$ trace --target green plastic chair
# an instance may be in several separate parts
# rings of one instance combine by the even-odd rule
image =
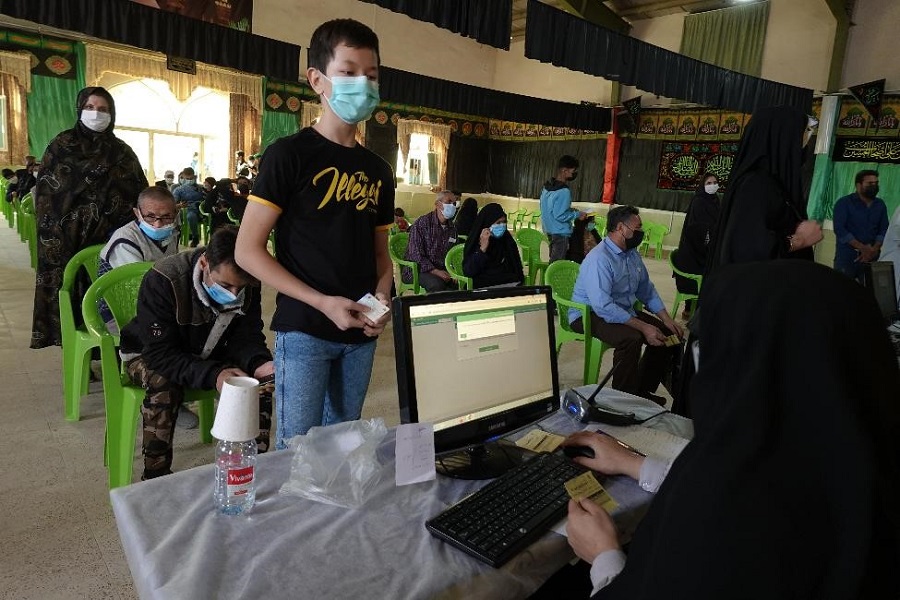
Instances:
[[[445,258],[445,268],[450,275],[457,283],[459,290],[473,290],[473,279],[464,275],[463,270],[464,244],[459,244],[450,248]]]
[[[212,228],[212,215],[205,210],[202,202],[198,206],[198,210],[201,217],[199,221],[199,231],[201,240],[204,245],[208,243]]]
[[[571,300],[580,265],[570,260],[558,260],[549,265],[544,276],[545,282],[552,288],[552,296],[557,305],[558,321],[556,335],[556,345],[557,357],[563,342],[579,341],[584,343],[583,384],[588,385],[598,383],[599,369],[603,353],[611,347],[600,340],[592,337],[591,332],[590,306]],[[569,309],[574,309],[580,312],[585,333],[578,333],[571,328],[568,317]]]
[[[681,303],[690,300],[694,300],[698,299],[702,284],[703,279],[703,275],[688,273],[680,270],[674,266],[674,258],[677,252],[678,248],[674,248],[669,256],[669,263],[672,270],[675,274],[688,279],[694,280],[697,285],[697,294],[679,292],[676,286],[676,294],[671,314],[674,319],[677,314],[678,309]],[[691,316],[693,313],[693,306],[689,312]]]
[[[226,213],[227,217],[232,224],[237,225],[239,226],[241,221],[240,220],[235,213],[234,213],[232,208],[229,208]]]
[[[117,354],[117,340],[109,333],[97,308],[100,298],[105,299],[120,329],[136,315],[138,294],[143,277],[152,266],[152,262],[139,262],[118,267],[101,276],[89,287],[82,305],[83,316],[88,331],[99,338],[106,414],[106,442],[104,455],[108,470],[108,484],[110,489],[130,484],[132,479],[132,470],[140,408],[145,396],[145,391],[142,387],[131,384],[128,376],[122,373]],[[185,402],[199,401],[199,424],[201,439],[204,443],[212,443],[211,429],[213,421],[215,391],[186,390]]]
[[[388,237],[389,253],[392,261],[400,271],[398,279],[396,282],[397,294],[400,295],[407,291],[412,290],[414,294],[421,294],[425,291],[420,286],[418,265],[413,261],[406,260],[405,257],[410,235],[406,232],[398,232]],[[407,283],[403,282],[402,277],[402,267],[409,267],[412,272],[412,283]]]
[[[60,321],[62,340],[62,356],[64,399],[64,413],[66,421],[78,421],[80,417],[80,398],[88,393],[89,383],[90,354],[92,349],[99,346],[99,338],[90,333],[85,326],[75,327],[75,308],[81,311],[80,302],[72,297],[77,274],[82,268],[86,270],[92,283],[97,279],[99,254],[105,244],[96,244],[88,247],[75,254],[66,265],[61,286],[58,294],[59,298]]]
[[[526,224],[527,227],[532,228],[537,228],[540,222],[541,214],[542,214],[540,210],[535,210],[530,214],[529,219]]]
[[[183,208],[179,210],[178,222],[180,229],[180,244],[182,248],[188,248],[190,241],[190,229],[187,218],[187,208]]]
[[[656,259],[661,259],[663,254],[663,239],[669,232],[666,226],[661,224],[650,222],[644,222],[643,227],[645,234],[644,239],[639,248],[642,255],[646,256],[651,246],[654,250]]]
[[[30,257],[30,261],[32,268],[36,270],[37,266],[37,232],[36,217],[34,211],[33,199],[30,193],[21,201],[22,240],[28,245]]]
[[[33,203],[33,198],[31,193],[29,192],[19,199],[17,210],[17,218],[16,220],[18,233],[22,242],[27,242],[26,221],[27,219],[25,210],[26,202]],[[33,204],[31,204],[32,210],[33,215]]]
[[[547,244],[549,248],[549,240],[546,235],[536,229],[526,228],[521,228],[515,232],[515,237],[516,241],[523,250],[523,262],[528,266],[527,285],[539,285],[542,280],[543,274],[549,263],[541,260],[541,248],[542,244]]]

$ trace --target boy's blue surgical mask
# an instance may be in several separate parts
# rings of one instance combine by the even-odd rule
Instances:
[[[507,223],[496,223],[490,226],[491,235],[495,238],[501,238],[507,231]]]
[[[323,73],[323,77],[332,83],[332,93],[330,98],[325,96],[326,101],[336,115],[343,121],[352,125],[368,119],[380,101],[378,86],[377,82],[370,81],[366,75],[356,76],[334,76],[330,78]]]

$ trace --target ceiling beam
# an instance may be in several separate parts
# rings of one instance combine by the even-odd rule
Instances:
[[[850,4],[845,0],[824,0],[836,20],[836,28],[829,70],[828,87],[827,92],[839,92],[850,27]]]
[[[560,6],[569,8],[572,12],[581,18],[589,22],[617,32],[626,34],[630,31],[631,25],[614,12],[605,6],[601,0],[557,0]]]

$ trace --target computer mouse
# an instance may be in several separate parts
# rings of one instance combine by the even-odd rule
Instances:
[[[574,458],[580,456],[593,459],[595,456],[594,450],[588,446],[571,445],[569,446],[563,446],[563,451],[564,455],[570,458]]]

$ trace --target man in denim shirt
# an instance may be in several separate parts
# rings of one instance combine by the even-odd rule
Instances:
[[[418,264],[420,285],[429,293],[447,290],[455,288],[454,282],[445,268],[445,258],[448,251],[457,241],[457,231],[453,222],[456,211],[456,203],[458,199],[453,192],[445,190],[437,194],[433,211],[417,219],[409,229],[409,240],[405,258]],[[409,268],[403,267],[402,280],[408,283],[412,281],[412,274]]]
[[[862,170],[855,176],[856,192],[839,199],[834,208],[833,222],[837,242],[835,251],[834,268],[862,283],[863,265],[878,260],[888,226],[887,210],[884,201],[877,197],[879,191],[877,171],[872,170]]]
[[[683,338],[683,330],[669,315],[651,281],[647,270],[637,249],[643,238],[642,225],[638,210],[630,206],[619,206],[609,211],[607,219],[608,234],[583,260],[573,293],[573,301],[588,305],[591,309],[590,334],[615,348],[613,363],[615,371],[612,387],[625,392],[645,397],[664,405],[664,400],[654,394],[672,364],[677,345],[667,346],[667,338],[673,334]],[[580,311],[570,309],[569,318],[574,330],[582,333],[584,329]],[[636,301],[640,301],[653,316],[642,310],[637,312],[634,307]]]

